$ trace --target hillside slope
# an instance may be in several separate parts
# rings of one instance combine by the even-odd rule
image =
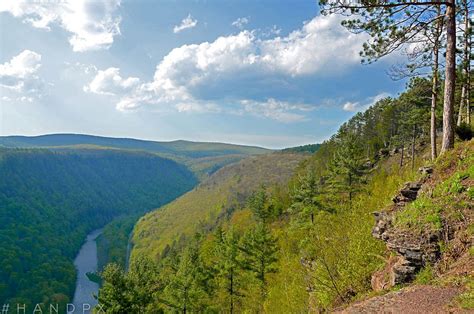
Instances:
[[[246,158],[238,163],[227,166],[218,171],[194,189],[173,202],[142,217],[136,225],[133,234],[133,244],[132,259],[136,256],[147,256],[158,258],[167,245],[171,245],[184,236],[190,237],[196,232],[205,229],[209,229],[216,224],[219,217],[231,214],[233,210],[242,205],[250,194],[253,191],[263,184],[269,187],[276,185],[285,185],[300,162],[305,159],[305,155],[290,153],[275,153]]]
[[[197,183],[197,179],[186,167],[175,162],[149,153],[111,150],[95,150],[58,152],[36,149],[0,149],[0,257],[0,300],[30,304],[38,302],[66,301],[73,295],[75,279],[75,269],[72,262],[87,233],[111,221],[114,217],[125,214],[142,214],[152,208],[163,205],[192,188]]]
[[[377,224],[373,231],[374,236],[383,240],[387,245],[387,261],[384,267],[372,275],[372,288],[380,294],[386,294],[360,301],[340,311],[342,313],[375,313],[382,312],[425,313],[460,312],[474,309],[474,140],[469,142],[458,143],[455,149],[439,157],[433,168],[433,172],[423,175],[419,175],[416,189],[420,188],[418,193],[411,193],[405,188],[394,199],[394,204],[384,208],[377,216]],[[406,184],[413,190],[414,184]]]
[[[115,138],[78,134],[48,134],[50,135],[32,136],[0,136],[0,147],[41,148],[46,148],[58,150],[92,149],[113,148],[123,150],[127,150],[144,151],[156,154],[162,157],[169,158],[184,164],[194,171],[200,177],[204,177],[212,173],[223,166],[240,160],[248,156],[262,154],[270,152],[270,150],[258,147],[222,143],[200,142],[194,142],[181,140],[166,142],[143,140],[128,138]]]

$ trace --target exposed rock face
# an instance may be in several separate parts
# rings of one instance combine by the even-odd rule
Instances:
[[[384,269],[375,273],[372,278],[372,286],[374,290],[379,291],[403,283],[413,280],[416,273],[427,263],[433,263],[439,259],[440,255],[440,249],[438,244],[441,239],[441,232],[426,231],[421,234],[414,234],[408,231],[398,229],[394,227],[393,222],[394,213],[403,210],[407,210],[404,205],[415,200],[422,186],[424,180],[417,182],[408,182],[404,186],[393,199],[394,205],[393,205],[381,212],[374,212],[376,223],[371,234],[376,238],[385,241],[388,249],[396,253],[396,257],[391,257]],[[428,175],[432,173],[432,169],[424,169],[425,173]]]

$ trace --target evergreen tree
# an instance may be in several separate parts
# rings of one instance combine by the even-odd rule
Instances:
[[[247,205],[258,219],[260,222],[265,223],[269,220],[272,215],[272,207],[269,201],[265,186],[263,185],[249,197],[247,201]]]
[[[216,260],[215,266],[220,287],[222,286],[228,296],[228,308],[230,313],[234,313],[235,309],[236,299],[242,295],[239,292],[240,285],[239,266],[238,258],[239,250],[238,246],[239,240],[238,235],[231,229],[225,232],[219,227],[216,232],[215,252]]]
[[[313,170],[314,169],[309,168],[304,175],[299,175],[297,186],[293,190],[291,196],[292,204],[289,209],[290,212],[295,214],[307,221],[308,217],[312,225],[314,222],[314,215],[317,210],[323,210],[325,209],[322,204],[322,187],[319,183]]]
[[[351,132],[344,134],[340,134],[340,141],[339,146],[329,164],[330,178],[329,182],[331,186],[336,192],[348,194],[349,201],[351,202],[354,194],[359,189],[363,176],[365,172],[364,163],[361,146],[358,142],[356,136]]]
[[[271,233],[268,227],[264,224],[260,223],[252,230],[246,233],[243,238],[240,247],[242,254],[240,258],[240,263],[242,268],[253,273],[255,277],[259,282],[262,301],[265,299],[267,288],[267,278],[268,274],[277,272],[275,265],[278,259],[277,256],[278,249],[277,240]]]
[[[165,293],[172,307],[179,309],[182,313],[198,311],[202,310],[202,301],[206,295],[205,290],[202,284],[203,270],[203,266],[200,259],[198,250],[196,246],[192,245],[190,247],[186,247],[180,257],[178,266],[174,275],[165,289]]]

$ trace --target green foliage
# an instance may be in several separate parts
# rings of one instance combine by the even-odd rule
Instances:
[[[305,174],[301,174],[298,176],[298,180],[291,192],[291,199],[292,203],[288,211],[301,221],[310,223],[314,223],[314,216],[317,210],[325,210],[330,211],[330,209],[323,207],[322,202],[323,193],[321,183],[320,185],[313,170],[312,169],[308,169]]]
[[[431,283],[431,282],[434,278],[434,276],[433,269],[431,265],[427,265],[421,270],[420,270],[416,276],[414,283],[424,285]]]
[[[471,140],[473,136],[473,132],[474,133],[471,126],[464,122],[460,125],[456,127],[455,131],[459,138],[463,141]]]
[[[304,145],[295,147],[286,148],[282,150],[282,152],[286,152],[303,153],[314,153],[320,148],[321,144],[306,144],[308,145]]]
[[[126,274],[122,267],[114,263],[108,264],[105,268],[101,275],[103,281],[103,285],[100,290],[98,301],[107,313],[144,313],[154,311],[155,307],[155,293],[161,288],[157,276],[156,266],[150,261],[146,259],[141,259],[136,261]]]
[[[142,217],[137,223],[133,232],[133,248],[131,256],[132,261],[135,256],[147,256],[153,258],[158,258],[166,247],[178,242],[182,235],[189,239],[197,232],[201,232],[212,229],[217,225],[218,221],[232,216],[235,211],[245,205],[249,196],[260,188],[263,183],[271,190],[275,190],[269,198],[270,204],[265,205],[271,207],[274,213],[283,212],[288,203],[286,189],[286,184],[292,175],[294,170],[306,156],[299,154],[274,153],[249,158],[235,164],[223,168],[212,175],[193,190],[169,204]]]
[[[419,197],[418,199],[408,205],[406,210],[398,212],[395,217],[395,225],[402,229],[406,229],[415,230],[419,232],[422,232],[426,230],[440,230],[442,226],[441,214],[442,208],[433,202],[432,199],[425,197]]]
[[[261,223],[254,228],[245,233],[240,248],[243,254],[240,260],[242,268],[249,271],[254,274],[255,278],[259,281],[262,300],[266,297],[268,280],[267,275],[278,271],[274,264],[278,261],[277,253],[278,251],[277,240],[271,233],[268,227],[265,224]]]
[[[227,308],[231,314],[235,311],[236,303],[238,303],[242,295],[242,277],[240,273],[240,266],[238,258],[239,254],[239,236],[232,228],[225,232],[222,228],[218,228],[216,232],[216,241],[214,246],[215,266],[217,286],[225,292],[224,301],[221,308]]]
[[[38,303],[49,304],[55,295],[61,294],[67,296],[70,302],[74,291],[76,275],[73,261],[87,233],[108,223],[115,217],[125,214],[141,214],[152,208],[162,205],[190,189],[196,182],[194,175],[183,166],[169,160],[145,153],[122,152],[113,150],[54,152],[44,150],[0,149],[0,215],[2,223],[0,227],[0,256],[0,283],[0,299],[7,301],[13,298],[19,298],[28,305]]]
[[[350,133],[343,135],[339,142],[339,146],[329,164],[330,188],[337,193],[348,193],[348,200],[352,201],[353,194],[358,191],[358,187],[362,183],[362,179],[364,174],[364,161],[363,161],[361,145],[357,144],[357,136],[351,132]]]
[[[202,310],[204,298],[206,294],[205,279],[205,273],[197,247],[192,246],[185,248],[179,258],[176,271],[171,277],[169,283],[164,290],[164,294],[169,301],[173,308],[177,309],[184,314],[188,311],[193,312],[198,312]]]
[[[130,249],[129,243],[129,239],[134,226],[140,215],[134,215],[132,216],[126,216],[118,217],[104,227],[103,231],[96,241],[97,242],[98,262],[98,268],[102,269],[109,263],[116,263],[122,267],[126,267],[126,262],[128,250]]]
[[[463,293],[456,297],[456,301],[463,309],[470,310],[474,309],[474,276],[470,275],[466,277],[465,282],[465,290]]]

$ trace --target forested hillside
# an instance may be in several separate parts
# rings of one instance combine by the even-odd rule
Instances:
[[[190,189],[197,183],[195,175],[184,166],[172,161],[148,153],[130,152],[115,150],[83,150],[60,152],[36,149],[0,149],[0,215],[2,223],[0,227],[0,299],[13,303],[62,302],[72,301],[76,276],[73,261],[87,233],[106,224],[119,215],[143,214],[148,210],[169,202]]]
[[[236,162],[246,157],[259,154],[268,153],[267,149],[257,147],[220,143],[195,142],[180,140],[167,142],[151,141],[128,138],[115,138],[78,134],[49,134],[51,135],[31,136],[0,136],[0,147],[47,148],[61,151],[65,150],[114,148],[123,150],[142,151],[150,152],[159,156],[171,159],[184,164],[190,168],[200,178],[204,178],[211,174],[222,166]]]
[[[459,143],[465,157],[454,157],[446,152],[435,164],[431,160],[428,143],[430,134],[429,126],[431,85],[430,80],[418,78],[411,80],[406,91],[396,98],[388,98],[381,100],[364,112],[358,113],[346,123],[309,158],[303,161],[286,188],[277,189],[261,185],[267,182],[265,176],[257,173],[263,164],[238,168],[227,167],[216,173],[216,178],[230,170],[236,183],[245,178],[241,173],[252,173],[252,185],[245,183],[241,186],[253,190],[241,195],[239,189],[229,188],[227,180],[210,180],[161,210],[147,215],[136,225],[133,238],[135,245],[131,267],[127,274],[118,265],[110,264],[102,274],[104,284],[99,293],[99,301],[110,313],[131,312],[250,312],[291,313],[328,311],[350,303],[371,293],[371,274],[385,267],[385,262],[393,253],[385,249],[385,243],[371,236],[375,223],[373,212],[392,204],[392,198],[406,182],[420,177],[417,170],[420,165],[434,165],[434,171],[442,171],[445,163],[452,164],[454,158],[461,158],[458,167],[463,176],[457,179],[440,177],[438,184],[452,184],[450,180],[456,180],[458,190],[465,194],[453,211],[469,212],[473,207],[471,171],[462,170],[472,159],[461,159],[472,154],[472,145]],[[414,213],[403,216],[399,222],[405,226],[417,226],[426,214],[426,221],[443,226],[443,207],[436,207],[430,202],[414,205]],[[464,227],[472,228],[472,218],[464,214],[455,214]],[[414,271],[432,266],[426,261]],[[438,247],[450,246],[449,242],[439,242]],[[462,287],[468,287],[469,281],[462,281]],[[453,307],[465,306],[460,303],[453,303]],[[229,200],[236,200],[229,208]],[[460,139],[466,138],[460,130]],[[279,176],[278,169],[272,175]],[[275,169],[283,167],[281,162]]]
[[[294,170],[305,157],[304,155],[289,153],[274,153],[247,158],[238,163],[222,168],[194,189],[170,204],[148,214],[141,218],[134,229],[132,242],[134,246],[132,253],[132,258],[136,256],[148,256],[156,259],[172,247],[185,242],[197,232],[211,230],[218,224],[229,217],[245,203],[247,197],[255,190],[263,185],[277,193],[285,194],[286,183],[292,175]]]

